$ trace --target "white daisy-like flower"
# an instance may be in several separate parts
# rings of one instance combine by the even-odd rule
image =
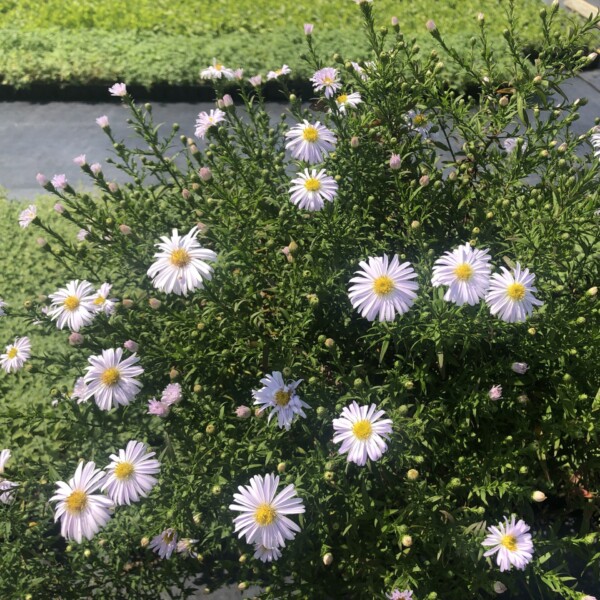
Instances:
[[[73,389],[70,395],[70,399],[77,400],[78,405],[87,402],[86,394],[87,386],[85,382],[84,377],[79,377],[76,381]]]
[[[283,75],[287,75],[291,73],[291,70],[289,66],[285,64],[283,64],[283,66],[279,69],[273,70],[268,72],[267,75],[267,80],[277,79]]]
[[[235,75],[233,70],[224,66],[224,65],[220,63],[213,57],[213,62],[208,68],[201,71],[200,76],[203,79],[219,79],[224,78],[229,80],[234,79]]]
[[[255,405],[259,405],[261,412],[268,408],[272,408],[268,417],[269,423],[274,415],[277,415],[278,427],[289,430],[295,415],[299,415],[304,418],[307,417],[302,408],[310,408],[309,405],[302,401],[296,393],[295,390],[302,380],[285,383],[281,372],[276,371],[259,381],[264,386],[259,390],[252,390]]]
[[[392,431],[392,419],[381,419],[385,412],[377,409],[375,404],[360,406],[354,400],[351,405],[343,409],[340,418],[333,419],[333,428],[336,433],[333,439],[334,443],[343,443],[337,453],[342,454],[348,453],[347,460],[360,466],[364,466],[368,458],[373,461],[378,461],[387,450],[387,445],[385,440],[389,439],[389,435]]]
[[[31,345],[28,337],[16,337],[14,343],[6,346],[5,353],[0,355],[0,365],[7,373],[14,372],[22,368],[25,362],[29,359],[31,352]]]
[[[593,133],[590,138],[590,141],[594,149],[594,156],[596,157],[600,157],[600,131]]]
[[[344,113],[346,112],[347,108],[355,108],[363,101],[359,92],[354,92],[349,94],[342,94],[336,97],[335,101],[339,112]]]
[[[13,492],[18,487],[17,483],[12,482],[0,477],[0,503],[9,504],[13,502],[14,498]],[[10,458],[12,452],[8,449],[3,449],[0,453],[0,474],[4,474],[4,468],[6,463]]]
[[[226,116],[225,112],[218,108],[216,109],[211,109],[209,114],[205,111],[200,112],[196,120],[196,124],[195,135],[199,138],[204,138],[208,130],[212,127],[225,120]]]
[[[61,535],[67,539],[81,542],[83,538],[90,539],[108,522],[111,517],[110,509],[113,503],[110,499],[103,495],[93,493],[98,490],[105,475],[100,469],[96,469],[94,462],[80,462],[73,477],[68,483],[61,481],[57,482],[57,493],[49,500],[56,503],[55,521],[61,518]]]
[[[444,296],[444,300],[453,302],[459,306],[465,304],[474,305],[484,298],[489,286],[491,272],[490,257],[487,250],[473,249],[468,242],[452,251],[446,253],[435,262],[433,269],[432,285],[436,287],[443,285],[449,286]]]
[[[331,152],[335,148],[336,138],[334,133],[322,125],[318,122],[312,124],[305,120],[301,123],[291,128],[284,136],[290,140],[286,145],[286,149],[290,150],[293,157],[311,163],[317,163],[322,162],[327,153]]]
[[[349,289],[349,297],[353,307],[364,317],[370,321],[374,321],[377,317],[381,321],[393,321],[397,313],[402,315],[409,310],[417,296],[418,283],[413,281],[417,276],[409,262],[399,264],[398,256],[394,255],[390,263],[388,255],[381,257],[369,257],[368,262],[363,261],[359,263],[363,271],[356,271],[357,275],[349,281],[353,284]]]
[[[161,250],[153,256],[157,260],[148,270],[147,275],[152,278],[154,287],[164,292],[187,296],[188,292],[203,288],[203,279],[211,280],[213,269],[206,261],[215,261],[217,257],[216,253],[210,249],[202,248],[196,238],[199,228],[195,226],[185,236],[180,236],[177,229],[173,229],[171,238],[165,235],[161,237],[162,242],[155,245]]]
[[[482,543],[483,546],[491,548],[484,553],[485,557],[491,556],[497,553],[496,562],[499,567],[501,572],[509,570],[514,566],[522,571],[531,560],[534,550],[529,526],[522,520],[516,521],[514,514],[510,520],[505,516],[505,522],[495,526],[488,527],[489,534]]]
[[[122,348],[102,350],[102,355],[92,356],[87,359],[90,364],[84,377],[84,381],[87,386],[84,401],[93,396],[96,403],[101,410],[109,411],[111,406],[128,405],[135,397],[142,386],[135,378],[143,373],[144,369],[136,364],[140,359],[134,354],[121,361],[123,353]]]
[[[297,177],[291,180],[292,185],[289,191],[291,198],[291,202],[300,208],[311,211],[317,211],[323,208],[325,201],[332,202],[337,194],[338,189],[338,185],[334,178],[328,175],[323,168],[318,173],[316,169],[304,169],[304,172],[297,173]]]
[[[52,320],[57,320],[57,325],[58,329],[62,329],[66,326],[72,331],[77,332],[82,328],[92,322],[96,315],[96,310],[94,304],[95,291],[90,282],[75,280],[68,283],[66,287],[60,289],[53,294],[48,295],[52,302],[49,308],[48,315]]]
[[[341,87],[341,83],[339,80],[339,74],[337,68],[328,67],[317,70],[310,79],[313,83],[313,87],[316,92],[323,90],[326,98],[331,98]]]
[[[427,138],[429,136],[429,132],[432,126],[432,124],[429,120],[428,116],[423,112],[416,110],[410,110],[406,116],[409,123],[410,128],[414,131],[420,134],[423,138]]]
[[[102,312],[107,315],[110,315],[114,313],[116,306],[117,298],[109,298],[112,284],[107,283],[103,283],[98,290],[93,296],[93,304],[96,312]]]
[[[10,459],[11,455],[11,451],[8,449],[4,449],[0,451],[0,474],[4,473],[5,466],[7,461]]]
[[[272,549],[286,545],[284,541],[294,539],[296,532],[300,532],[300,527],[285,515],[305,513],[305,509],[301,498],[297,498],[294,484],[289,484],[277,495],[277,489],[279,485],[279,477],[271,474],[265,476],[257,475],[250,479],[250,485],[238,487],[239,493],[234,494],[234,503],[229,506],[230,510],[243,513],[234,519],[235,530],[240,538],[245,536],[248,543],[257,543],[267,549]]]
[[[154,475],[160,472],[160,462],[154,458],[155,452],[146,452],[145,444],[133,440],[128,442],[126,449],[120,449],[118,455],[110,455],[111,462],[106,468],[106,478],[101,488],[113,501],[117,505],[131,504],[133,502],[138,502],[141,498],[146,497],[157,482]]]
[[[33,220],[35,220],[37,216],[37,209],[35,205],[29,205],[27,208],[20,212],[18,220],[19,224],[21,228],[25,228],[29,226]]]
[[[525,321],[533,312],[534,306],[542,306],[543,302],[535,298],[533,294],[537,289],[533,285],[536,276],[526,268],[522,270],[520,264],[516,263],[513,273],[501,266],[502,274],[494,273],[491,278],[489,291],[485,299],[492,315],[497,315],[504,321],[511,323]]]
[[[7,315],[4,309],[8,304],[6,302],[5,303],[1,297],[0,300],[0,317]]]
[[[510,137],[502,140],[501,143],[502,148],[506,151],[507,154],[512,154],[516,149],[518,145],[521,138],[514,138]],[[522,150],[525,151],[528,145],[527,140],[522,140]]]
[[[282,555],[281,551],[278,547],[272,548],[268,548],[257,542],[254,547],[255,551],[253,557],[262,561],[263,562],[270,562],[278,560]]]
[[[153,538],[148,547],[153,550],[163,559],[169,559],[177,547],[177,533],[173,528],[169,528]]]

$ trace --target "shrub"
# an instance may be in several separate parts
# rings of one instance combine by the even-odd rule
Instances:
[[[89,233],[80,243],[56,234],[38,217],[32,223],[47,230],[48,248],[72,273],[69,278],[110,284],[118,301],[113,314],[95,313],[87,291],[72,309],[93,320],[78,332],[84,337],[68,356],[34,357],[27,363],[49,386],[71,368],[83,376],[89,358],[125,346],[124,357],[139,356],[144,373],[129,373],[142,389],[96,358],[98,377],[88,371],[88,385],[100,378],[110,391],[126,384],[124,405],[101,411],[101,392],[81,403],[62,393],[45,434],[54,441],[46,454],[26,455],[15,446],[5,477],[20,484],[3,511],[1,584],[6,598],[28,595],[156,598],[160,590],[185,595],[200,570],[209,586],[230,582],[260,585],[262,597],[372,598],[411,589],[418,598],[484,597],[504,589],[538,591],[541,597],[581,598],[588,576],[598,578],[597,422],[599,369],[594,351],[598,343],[598,161],[590,153],[590,137],[571,131],[584,100],[569,102],[560,84],[592,60],[580,52],[598,18],[563,33],[554,27],[558,4],[540,15],[547,49],[533,65],[521,57],[510,1],[503,48],[489,46],[483,17],[474,60],[469,50],[451,48],[433,22],[427,26],[446,58],[482,83],[478,101],[446,89],[438,75],[446,67],[437,53],[422,59],[394,25],[390,33],[376,29],[370,2],[360,4],[373,57],[357,71],[349,62],[327,72],[309,35],[309,65],[324,88],[312,113],[288,90],[289,112],[309,133],[287,125],[287,113],[270,123],[260,88],[241,87],[244,112],[222,96],[223,80],[215,79],[221,111],[199,116],[196,135],[208,143],[201,148],[175,126],[163,137],[152,119],[152,106],[136,104],[121,86],[111,88],[131,110],[131,125],[141,140],[133,149],[111,136],[117,164],[132,180],[120,188],[80,161],[97,186],[97,194],[76,193],[60,175],[44,186],[61,198],[63,217]],[[83,542],[62,539],[52,518],[56,481],[69,481],[80,459],[104,467],[133,439],[156,450],[161,472],[147,499],[115,508],[106,526]],[[291,535],[278,558],[262,563],[233,522],[243,501],[266,544],[269,524]],[[288,499],[293,527],[263,498],[244,501],[241,486],[277,475],[303,503]],[[529,544],[525,531],[503,530],[497,541],[520,569],[483,557],[486,529],[512,517],[531,526],[533,557],[510,553]],[[32,302],[25,320],[50,335],[67,304],[59,298],[46,316],[48,302]],[[448,272],[460,281],[449,290],[437,259],[460,246],[464,254]],[[513,74],[507,82],[496,71],[495,55],[509,55]],[[328,137],[317,119],[335,135],[335,148],[324,146],[320,159],[310,144]],[[361,104],[339,110],[340,94],[361,93]],[[368,443],[368,454],[347,451],[343,437]],[[388,303],[397,300],[393,312],[372,312],[369,301]],[[66,496],[72,514],[86,507],[82,496]],[[477,281],[478,295],[461,304],[465,285]],[[290,202],[292,179],[309,209]],[[375,270],[362,291],[355,278],[370,268]],[[326,199],[303,196],[320,183]],[[294,139],[307,140],[310,165]],[[176,279],[177,268],[204,276]],[[508,280],[494,276],[488,293],[488,266]],[[149,549],[156,545],[168,559],[161,560]],[[187,540],[172,557],[176,537]],[[344,87],[329,94],[339,75]],[[180,384],[181,401],[174,397],[173,383]],[[65,279],[44,293],[64,287]]]

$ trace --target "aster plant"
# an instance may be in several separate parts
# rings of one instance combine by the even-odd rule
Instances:
[[[516,3],[507,0],[505,45],[490,48],[484,16],[472,15],[479,32],[468,48],[454,48],[444,35],[444,23],[423,22],[439,49],[426,57],[402,33],[398,18],[381,28],[376,2],[356,2],[373,56],[358,63],[353,56],[320,57],[318,25],[306,35],[314,104],[303,104],[286,65],[255,75],[216,60],[199,75],[215,85],[216,107],[189,118],[189,130],[158,128],[150,104],[140,105],[122,82],[109,90],[130,111],[129,124],[139,140],[131,146],[116,137],[106,117],[98,118],[98,135],[107,135],[125,182],[114,183],[93,156],[79,157],[75,164],[91,177],[96,192],[75,192],[64,175],[37,175],[41,187],[58,197],[55,213],[72,225],[72,237],[59,235],[33,207],[20,216],[23,237],[42,230],[44,259],[57,261],[69,274],[19,309],[1,289],[13,331],[4,342],[0,390],[19,377],[48,389],[46,406],[0,406],[2,456],[0,585],[1,597],[181,597],[234,582],[241,591],[256,585],[261,598],[485,598],[499,591],[575,599],[597,592],[600,505],[598,321],[598,134],[580,111],[586,100],[569,100],[561,84],[596,58],[588,53],[599,18],[575,23],[568,32],[555,27],[558,3],[541,11],[545,51],[535,59],[522,55]],[[288,109],[279,119],[268,116],[262,85],[279,87]],[[449,66],[472,86],[449,88],[439,76]],[[53,336],[55,352],[44,357],[35,346],[39,335]],[[514,64],[511,72],[500,71],[494,57],[502,52]]]

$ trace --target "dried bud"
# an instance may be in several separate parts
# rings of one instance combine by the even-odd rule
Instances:
[[[350,141],[350,144],[351,148],[357,148],[359,145],[359,138],[355,136],[353,136]]]

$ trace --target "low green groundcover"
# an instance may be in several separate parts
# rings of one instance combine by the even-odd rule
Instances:
[[[310,73],[300,55],[304,52],[303,22],[314,22],[316,39],[322,56],[331,56],[335,51],[346,59],[362,59],[368,55],[368,45],[359,32],[359,22],[354,3],[349,0],[305,2],[283,0],[274,6],[270,0],[214,1],[209,2],[109,0],[90,2],[51,0],[41,3],[28,0],[9,3],[0,12],[0,82],[19,88],[35,83],[84,85],[124,79],[129,85],[153,86],[158,84],[181,85],[198,84],[199,70],[207,66],[214,56],[231,67],[243,67],[247,76],[263,73],[288,62],[294,77],[306,78]],[[394,14],[400,18],[408,42],[414,35],[424,54],[433,48],[424,24],[433,17],[452,47],[468,50],[471,37],[477,35],[477,14],[484,12],[488,25],[489,42],[494,47],[502,45],[505,3],[494,0],[429,0],[411,1],[378,0],[374,5],[381,21],[387,23]],[[541,50],[542,33],[538,13],[542,6],[540,0],[520,0],[518,10],[520,36],[519,43],[525,52]],[[451,68],[444,73],[446,81],[461,85],[473,80],[457,68]],[[495,59],[508,74],[508,64],[501,53]],[[567,25],[570,17],[565,13],[558,16],[563,28]]]

